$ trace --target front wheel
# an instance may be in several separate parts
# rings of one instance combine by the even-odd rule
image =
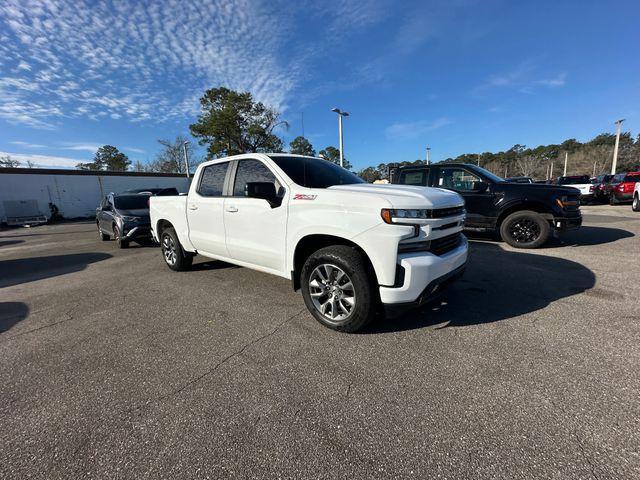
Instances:
[[[164,260],[168,267],[175,271],[183,271],[188,270],[191,268],[193,260],[193,254],[184,251],[173,228],[166,228],[162,233],[160,239],[161,248]]]
[[[614,194],[612,192],[609,197],[609,204],[613,206],[618,204],[618,202]]]
[[[635,212],[639,212],[640,210],[640,196],[636,194],[637,195],[634,195],[632,206],[632,210]]]
[[[128,248],[129,246],[129,241],[125,239],[123,239],[122,234],[118,225],[114,225],[113,230],[114,234],[114,238],[118,247],[119,248],[123,249],[124,248]]]
[[[306,261],[301,272],[301,287],[304,300],[307,307],[312,314],[321,324],[335,330],[345,332],[356,332],[369,323],[375,314],[376,298],[373,291],[374,286],[368,271],[366,259],[362,253],[351,247],[342,245],[337,245],[320,249],[311,255]]]
[[[106,241],[110,240],[110,235],[103,233],[99,225],[99,224],[97,225],[99,237],[101,241]]]
[[[515,212],[506,217],[500,226],[500,234],[502,239],[512,247],[529,249],[541,247],[548,239],[551,232],[551,228],[549,222],[536,212],[527,210]]]

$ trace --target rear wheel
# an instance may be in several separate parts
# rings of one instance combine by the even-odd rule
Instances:
[[[637,194],[635,194],[633,199],[632,208],[633,211],[638,212],[640,211],[640,196]]]
[[[612,205],[617,205],[618,203],[618,202],[614,194],[612,192],[609,197],[609,204]]]
[[[356,332],[369,323],[376,313],[376,298],[373,290],[374,286],[368,271],[366,260],[362,253],[351,247],[342,245],[337,245],[320,249],[314,253],[306,260],[301,273],[301,287],[304,300],[307,307],[314,317],[322,324],[332,329],[344,332]]]
[[[542,217],[538,212],[524,210],[513,213],[506,217],[502,223],[500,229],[500,234],[503,240],[511,246],[517,248],[525,248],[529,249],[541,247],[548,239],[551,232],[551,228],[548,221]]]
[[[125,239],[123,239],[122,234],[118,225],[114,225],[113,229],[114,233],[114,238],[119,248],[128,248],[129,246],[129,241]]]
[[[173,228],[170,227],[163,230],[160,239],[161,248],[165,262],[173,271],[183,271],[188,270],[191,268],[193,260],[193,254],[189,252],[184,251]]]

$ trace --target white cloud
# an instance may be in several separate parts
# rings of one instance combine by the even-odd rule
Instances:
[[[417,138],[427,134],[432,131],[453,123],[449,118],[442,117],[430,122],[422,121],[400,123],[400,122],[392,124],[385,129],[385,134],[388,139],[393,140],[405,140]]]
[[[146,152],[146,150],[138,148],[130,147],[124,147],[123,150],[135,153],[141,154],[145,154]]]
[[[83,161],[66,157],[52,156],[45,155],[25,154],[6,152],[0,152],[0,156],[10,156],[12,159],[17,160],[21,163],[21,166],[27,166],[28,162],[32,162],[36,167],[56,167],[69,168],[74,167]]]
[[[86,143],[68,142],[64,142],[60,148],[67,150],[80,151],[85,151],[90,153],[94,153],[103,145],[95,143]]]
[[[37,128],[54,128],[61,118],[83,118],[96,119],[106,116],[116,120],[122,118],[130,121],[163,120],[195,116],[199,108],[198,97],[207,88],[219,85],[252,92],[257,99],[281,109],[286,109],[288,99],[297,85],[296,70],[282,52],[287,24],[261,0],[203,0],[196,2],[169,0],[162,2],[99,2],[91,4],[69,0],[51,2],[47,0],[4,0],[0,9],[0,30],[8,41],[0,42],[0,100],[0,119]],[[340,0],[346,20],[367,22],[367,12],[345,0]],[[12,77],[5,77],[3,72],[12,72]]]
[[[531,60],[525,60],[511,70],[498,74],[494,74],[488,77],[486,81],[474,89],[473,93],[478,94],[492,89],[507,88],[516,90],[522,93],[531,93],[538,87],[554,88],[564,86],[566,82],[566,73],[562,73],[550,78],[541,77],[536,63]]]
[[[41,144],[37,144],[21,141],[11,141],[10,144],[21,146],[25,148],[46,148],[46,146]]]

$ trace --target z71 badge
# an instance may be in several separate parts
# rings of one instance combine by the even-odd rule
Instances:
[[[295,194],[293,199],[296,200],[315,200],[317,196],[318,195],[300,194]]]

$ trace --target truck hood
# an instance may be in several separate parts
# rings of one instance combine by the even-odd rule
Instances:
[[[520,192],[525,195],[528,192],[548,192],[549,195],[577,195],[581,193],[579,189],[572,186],[561,186],[553,184],[522,184],[506,182],[496,183],[496,191],[507,191],[505,190]]]
[[[328,190],[334,190],[350,192],[374,196],[380,198],[387,200],[394,208],[445,208],[465,205],[464,201],[460,195],[451,191],[438,188],[392,184],[383,184],[377,185],[361,183],[363,184],[337,185],[328,188]]]

